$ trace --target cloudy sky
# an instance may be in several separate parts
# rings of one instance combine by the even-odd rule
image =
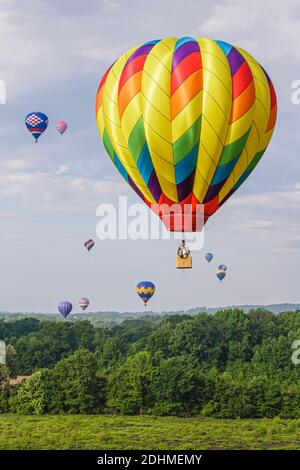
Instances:
[[[54,312],[60,300],[67,299],[76,304],[80,297],[87,296],[91,301],[91,310],[138,310],[142,307],[135,293],[135,283],[142,279],[154,280],[158,291],[151,302],[151,308],[158,310],[247,303],[299,302],[300,226],[300,157],[299,153],[300,106],[292,103],[292,82],[300,78],[300,6],[298,0],[219,0],[153,0],[149,2],[134,0],[66,0],[62,2],[47,0],[0,0],[0,79],[6,83],[7,103],[0,106],[0,210],[1,310],[20,311]],[[123,183],[103,149],[95,127],[94,104],[96,91],[101,77],[109,65],[123,52],[134,45],[162,37],[187,35],[210,37],[236,44],[248,50],[267,70],[276,88],[279,112],[276,130],[268,150],[253,174],[234,196],[206,225],[204,249],[194,254],[194,269],[183,274],[174,268],[176,241],[101,241],[96,239],[97,208],[100,203],[116,202],[116,194],[128,195],[132,203],[138,200]],[[49,128],[36,145],[24,126],[24,116],[35,109],[45,112],[50,118]],[[203,260],[205,251],[214,251],[216,263],[228,264],[228,276],[220,286],[214,274],[216,265],[209,265]],[[55,121],[65,119],[69,124],[69,131],[61,138],[55,130]],[[91,237],[97,241],[94,250],[88,254],[83,248],[83,241]]]

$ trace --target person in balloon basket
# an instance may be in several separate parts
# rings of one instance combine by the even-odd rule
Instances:
[[[191,255],[189,247],[186,244],[185,240],[182,240],[182,241],[178,248],[177,253],[177,254],[180,258],[185,259],[189,257]]]

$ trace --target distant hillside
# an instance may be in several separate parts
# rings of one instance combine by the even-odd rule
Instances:
[[[241,309],[247,313],[250,309],[262,308],[277,314],[286,311],[295,311],[300,310],[300,304],[282,303],[284,304],[258,305],[246,305],[219,307],[196,307],[188,310],[168,311],[155,312],[155,311],[146,310],[138,312],[126,312],[106,311],[79,313],[71,314],[68,318],[68,320],[75,321],[86,319],[95,325],[109,327],[129,319],[147,318],[158,319],[164,316],[179,315],[194,315],[200,312],[204,312],[212,314],[220,310],[236,308]],[[3,318],[7,321],[13,321],[25,318],[34,318],[42,320],[65,321],[62,316],[57,313],[47,314],[40,313],[20,312],[13,313],[5,312],[0,312],[0,319]]]

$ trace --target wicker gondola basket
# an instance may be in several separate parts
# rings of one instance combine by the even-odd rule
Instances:
[[[176,261],[176,268],[179,269],[188,269],[192,268],[192,256],[190,256],[186,258],[182,258],[178,255],[177,254]]]

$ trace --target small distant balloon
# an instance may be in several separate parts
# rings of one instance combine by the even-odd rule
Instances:
[[[79,301],[79,305],[82,310],[85,311],[88,307],[90,303],[88,299],[84,297]]]
[[[227,273],[223,270],[218,270],[216,274],[217,278],[221,281],[225,278],[226,274]]]
[[[211,253],[206,253],[205,256],[206,261],[209,263],[211,262],[213,258],[213,254]]]
[[[35,139],[37,143],[38,139],[43,132],[47,129],[49,121],[48,117],[44,113],[38,112],[30,112],[25,118],[25,124],[27,128],[31,134]]]
[[[71,303],[68,301],[63,301],[59,303],[58,308],[59,313],[65,318],[71,313],[73,307]]]
[[[143,301],[145,306],[147,305],[147,303],[153,295],[155,291],[155,286],[152,282],[148,281],[142,281],[138,283],[136,287],[136,291],[139,296]]]
[[[85,248],[89,251],[93,248],[95,244],[94,240],[90,239],[88,240],[84,243]]]
[[[67,129],[68,127],[68,124],[64,121],[58,121],[56,125],[56,128],[58,132],[59,132],[62,136]]]
[[[219,270],[226,271],[227,270],[227,266],[223,264],[222,264],[220,265],[219,266]]]

